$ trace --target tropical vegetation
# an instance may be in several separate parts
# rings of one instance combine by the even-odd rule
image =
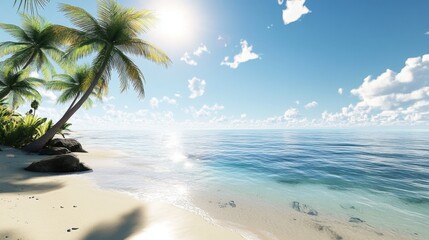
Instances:
[[[45,118],[41,118],[37,116],[30,114],[22,115],[15,112],[3,106],[0,106],[0,145],[6,145],[16,147],[22,147],[34,141],[44,134],[52,125],[52,121]],[[70,124],[66,124],[58,133],[64,137],[69,131]]]
[[[1,132],[10,135],[18,134],[9,129],[17,129],[27,137],[15,145],[20,147],[25,146],[25,150],[34,152],[42,149],[49,140],[69,126],[66,122],[83,106],[91,106],[91,96],[100,99],[107,94],[109,82],[113,72],[117,72],[121,91],[125,91],[131,87],[137,92],[139,97],[144,98],[144,75],[129,55],[138,56],[167,67],[171,62],[168,56],[160,49],[148,42],[140,38],[141,34],[146,33],[154,22],[155,18],[151,11],[125,8],[112,0],[99,0],[98,5],[98,16],[93,16],[82,8],[66,4],[61,4],[60,9],[76,28],[59,25],[51,24],[42,18],[23,14],[23,22],[22,27],[11,24],[0,23],[0,28],[9,33],[16,40],[0,43],[0,57],[8,57],[1,65],[4,70],[3,75],[0,79],[0,103],[9,102],[11,109],[15,109],[26,100],[31,101],[32,113],[25,116],[13,116],[15,112],[4,116],[5,119],[15,119]],[[48,89],[57,91],[61,93],[58,99],[59,103],[71,102],[68,108],[58,122],[54,124],[42,118],[38,118],[35,114],[40,102],[40,95],[36,90],[43,85]],[[33,4],[38,2],[44,4],[48,1],[40,0],[22,0],[20,4]],[[36,71],[40,72],[45,80],[32,77],[27,73]],[[82,59],[91,62],[91,65],[76,66],[77,62]],[[64,74],[57,74],[53,62],[63,70]],[[7,109],[3,106],[3,111],[12,111]],[[3,140],[6,135],[0,135]],[[25,128],[31,125],[32,129]]]

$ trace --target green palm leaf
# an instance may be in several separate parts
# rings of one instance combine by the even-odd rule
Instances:
[[[9,41],[0,43],[0,57],[5,56],[10,56],[6,61],[9,68],[12,68],[17,71],[28,68],[32,70],[40,70],[46,78],[50,78],[51,75],[55,73],[50,60],[50,58],[62,66],[63,62],[61,61],[64,54],[61,50],[61,46],[65,43],[65,40],[61,33],[61,28],[51,24],[40,17],[32,16],[23,14],[22,17],[23,22],[21,27],[11,24],[0,23],[0,29],[2,29],[14,37],[16,41]]]

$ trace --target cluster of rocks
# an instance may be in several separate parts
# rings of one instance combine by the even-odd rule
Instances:
[[[83,164],[76,155],[72,154],[72,152],[88,152],[83,149],[81,144],[77,140],[73,139],[53,139],[38,153],[41,155],[48,155],[52,156],[40,161],[34,162],[28,166],[25,170],[35,172],[47,172],[60,173],[75,172],[90,171],[91,169]]]
[[[292,206],[292,208],[299,212],[307,214],[313,216],[317,216],[318,214],[318,212],[316,210],[305,204],[303,204],[297,201],[293,201]]]
[[[230,202],[224,203],[218,202],[219,209],[220,208],[225,208],[229,206],[233,208],[235,208],[237,206],[235,202],[232,200]]]

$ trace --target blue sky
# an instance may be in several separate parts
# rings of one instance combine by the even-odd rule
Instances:
[[[414,126],[427,127],[429,118],[429,55],[429,23],[426,18],[429,1],[369,0],[353,1],[333,0],[329,1],[307,0],[266,0],[262,1],[226,0],[161,0],[137,1],[123,0],[119,2],[125,6],[153,10],[160,15],[160,27],[142,37],[151,41],[166,51],[173,61],[168,70],[145,60],[134,58],[146,76],[146,98],[140,101],[131,90],[126,93],[120,93],[116,76],[111,79],[109,98],[97,103],[93,109],[79,111],[72,121],[78,128],[85,128],[90,121],[101,127],[140,128],[162,126],[189,127],[254,128],[392,126]],[[39,13],[51,22],[71,26],[66,18],[57,10],[59,2],[69,3],[83,8],[96,15],[96,1],[53,1]],[[45,97],[39,114],[57,119],[66,107],[53,104],[56,93],[42,90]],[[0,2],[1,15],[0,22],[19,24],[20,20],[11,0]],[[0,31],[0,42],[12,39],[5,33]]]

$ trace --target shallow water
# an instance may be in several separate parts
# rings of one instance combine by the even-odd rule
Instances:
[[[231,130],[213,131],[188,131],[166,132],[138,131],[84,131],[73,134],[90,150],[102,147],[107,152],[118,150],[115,154],[110,154],[105,158],[116,163],[115,167],[98,167],[93,176],[100,186],[133,193],[139,197],[146,199],[168,202],[210,217],[210,212],[205,214],[201,199],[221,199],[238,201],[261,202],[270,206],[291,207],[292,201],[299,201],[310,205],[322,215],[329,216],[347,221],[349,217],[358,217],[370,225],[412,235],[422,239],[429,239],[429,131],[383,131],[325,130]]]

